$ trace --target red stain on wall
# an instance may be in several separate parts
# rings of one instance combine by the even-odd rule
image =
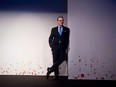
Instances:
[[[79,62],[81,62],[81,59],[79,59]]]
[[[97,76],[96,79],[98,79]]]
[[[91,66],[92,68],[92,63]]]
[[[102,81],[104,78],[105,77],[101,77]]]
[[[33,71],[32,74],[33,76]]]
[[[82,74],[81,73],[81,77],[84,77],[86,75]]]
[[[23,73],[24,76],[25,72],[25,70]]]
[[[107,73],[106,76],[107,78]]]
[[[75,80],[79,78],[78,77],[74,77]]]

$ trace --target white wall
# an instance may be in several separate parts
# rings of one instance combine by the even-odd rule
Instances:
[[[112,80],[116,80],[116,37],[116,12],[115,1],[111,0],[68,0],[68,26],[71,30],[70,41],[69,62],[68,68],[69,74],[69,79],[101,79]]]
[[[65,26],[67,23],[67,14],[65,13],[47,13],[29,12],[24,12],[18,11],[20,12],[14,11],[0,11],[0,75],[45,75],[47,67],[52,65],[52,55],[51,50],[48,44],[48,40],[51,30],[51,28],[57,26],[57,22],[56,20],[57,16],[61,15],[64,16],[65,20]],[[66,66],[64,62],[61,66],[63,66],[60,70],[60,75],[66,75]]]

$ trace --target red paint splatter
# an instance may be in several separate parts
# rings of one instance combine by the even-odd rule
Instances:
[[[98,79],[97,76],[96,79]]]
[[[36,73],[33,75],[38,75]]]
[[[34,69],[32,70],[35,72],[36,72]]]
[[[78,77],[74,77],[75,80],[79,78]]]
[[[79,59],[79,62],[81,62],[81,59]]]
[[[6,69],[6,73],[10,73],[7,71]]]
[[[32,74],[33,76],[33,71]]]
[[[81,74],[81,77],[84,77],[84,74]]]
[[[112,79],[114,77],[114,73],[111,77]]]
[[[24,76],[25,72],[25,70],[23,73]]]
[[[92,63],[91,66],[92,68]]]
[[[101,79],[104,79],[104,77],[101,77]]]

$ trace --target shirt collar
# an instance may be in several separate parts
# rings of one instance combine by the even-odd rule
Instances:
[[[58,25],[58,29],[59,27],[63,28],[63,25],[61,26]]]

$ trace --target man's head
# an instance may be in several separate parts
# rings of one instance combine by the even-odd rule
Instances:
[[[62,26],[64,24],[64,20],[63,16],[58,16],[57,21],[59,26]]]

